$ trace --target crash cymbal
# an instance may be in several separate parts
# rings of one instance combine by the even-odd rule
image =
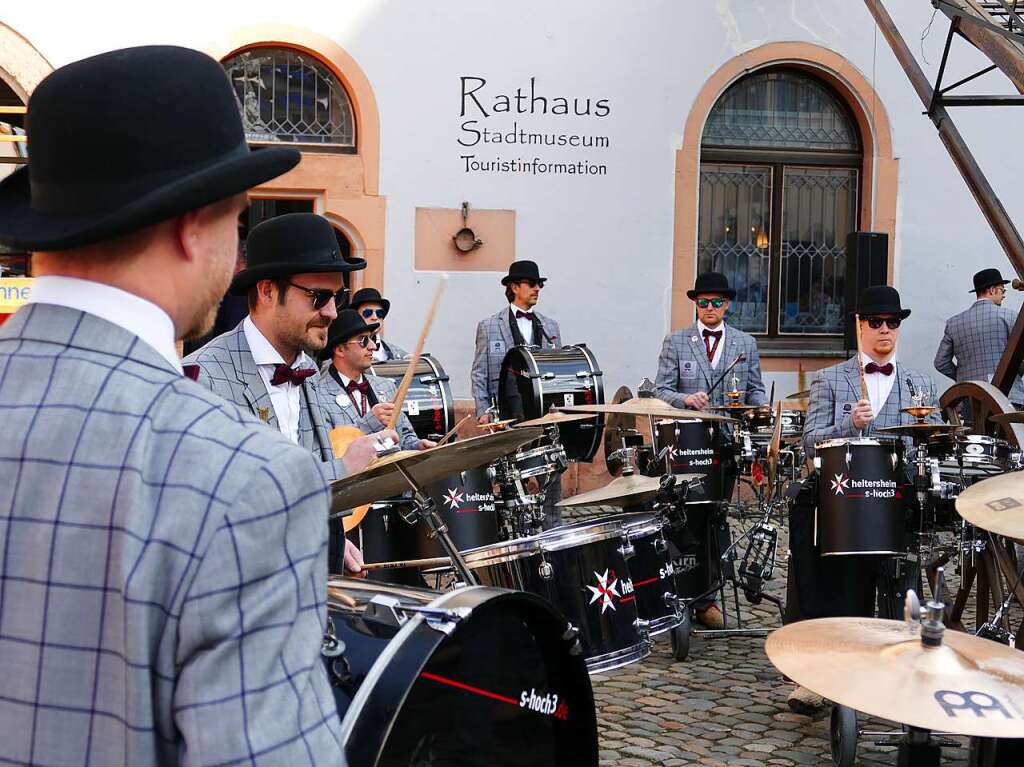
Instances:
[[[784,398],[790,400],[801,399],[805,399],[809,398],[810,394],[810,389],[806,389],[793,393]]]
[[[916,440],[926,440],[933,435],[955,434],[967,431],[967,427],[950,424],[918,423],[877,428],[876,432],[892,435],[910,437]]]
[[[995,422],[1000,423],[1012,424],[1015,423],[1024,423],[1024,411],[1016,411],[1014,412],[989,415],[989,419]]]
[[[608,505],[621,507],[637,504],[654,498],[660,488],[660,478],[634,474],[627,474],[613,480],[601,488],[574,496],[557,503],[558,507],[567,507],[601,505]],[[683,475],[675,475],[677,481],[689,481],[701,478],[704,474],[687,474]]]
[[[726,422],[734,420],[722,415],[714,413],[676,408],[664,401],[653,397],[637,397],[621,403],[609,403],[598,405],[584,405],[558,408],[566,412],[607,413],[670,419],[695,419],[700,420]]]
[[[606,415],[604,432],[602,436],[606,466],[609,474],[614,477],[620,473],[624,467],[624,462],[617,456],[613,457],[613,453],[623,447],[624,432],[636,433],[636,424],[635,419],[627,415],[617,413]],[[618,404],[630,400],[633,396],[629,387],[623,385],[615,392],[610,404]]]
[[[544,435],[543,428],[530,427],[512,430],[507,430],[454,442],[430,449],[415,451],[404,451],[381,458],[376,464],[362,471],[331,483],[331,513],[336,514],[369,503],[393,497],[411,489],[398,469],[399,464],[421,486],[463,471],[487,464]]]
[[[829,700],[867,714],[927,730],[983,737],[1024,737],[1024,653],[997,642],[946,629],[939,647],[927,647],[921,643],[919,631],[900,621],[865,618],[826,618],[795,622],[773,632],[766,641],[765,651],[776,668],[795,682]]]
[[[506,429],[510,426],[515,423],[515,419],[507,419],[490,422],[487,422],[482,424],[478,424],[479,428],[490,430],[492,433],[501,430]]]
[[[541,427],[553,424],[560,424],[594,419],[597,416],[582,414],[572,414],[559,412],[550,412],[541,417],[515,424],[515,428],[531,427],[536,426]]]
[[[993,533],[1019,539],[1024,538],[1024,472],[1011,472],[977,482],[961,492],[956,501],[956,510],[967,522]]]

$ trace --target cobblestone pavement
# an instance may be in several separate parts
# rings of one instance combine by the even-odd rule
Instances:
[[[641,662],[592,677],[599,721],[601,765],[624,767],[644,765],[814,765],[831,764],[828,708],[813,718],[792,713],[784,700],[790,688],[764,655],[764,638],[717,638],[693,636],[688,660],[675,662],[667,635],[659,637],[650,656]],[[767,602],[753,607],[740,596],[744,627],[777,628],[781,623],[777,607]],[[896,745],[878,745],[863,737],[858,744],[858,765],[897,765]],[[780,538],[779,562],[767,592],[780,596],[784,594],[786,574],[785,561],[787,553],[784,529]],[[967,765],[965,738],[954,738],[943,751],[943,765]],[[859,723],[870,731],[891,731],[897,727],[891,722],[867,720]]]

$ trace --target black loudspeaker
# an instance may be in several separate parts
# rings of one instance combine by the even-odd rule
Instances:
[[[852,313],[856,308],[860,294],[869,286],[887,284],[888,274],[888,237],[887,233],[869,232],[850,232],[846,239],[846,264],[845,297],[847,316],[845,322],[845,345],[848,353],[856,350],[856,330],[853,323]]]

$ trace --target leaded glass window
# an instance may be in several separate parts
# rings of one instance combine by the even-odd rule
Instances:
[[[737,292],[726,319],[737,328],[777,340],[780,348],[799,342],[827,348],[840,342],[845,325],[846,236],[858,228],[861,154],[859,132],[846,106],[827,85],[800,69],[777,69],[749,74],[727,89],[709,115],[702,140],[700,176],[697,263],[698,273],[711,270],[724,272]]]
[[[224,61],[223,65],[234,88],[248,140],[255,143],[287,142],[322,145],[350,149],[355,148],[355,125],[351,101],[343,86],[329,69],[313,57],[294,50],[274,48],[258,48],[243,52]]]

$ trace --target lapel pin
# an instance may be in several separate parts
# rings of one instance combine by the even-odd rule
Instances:
[[[258,416],[262,422],[267,423],[269,422],[269,408],[257,408],[257,412]]]

